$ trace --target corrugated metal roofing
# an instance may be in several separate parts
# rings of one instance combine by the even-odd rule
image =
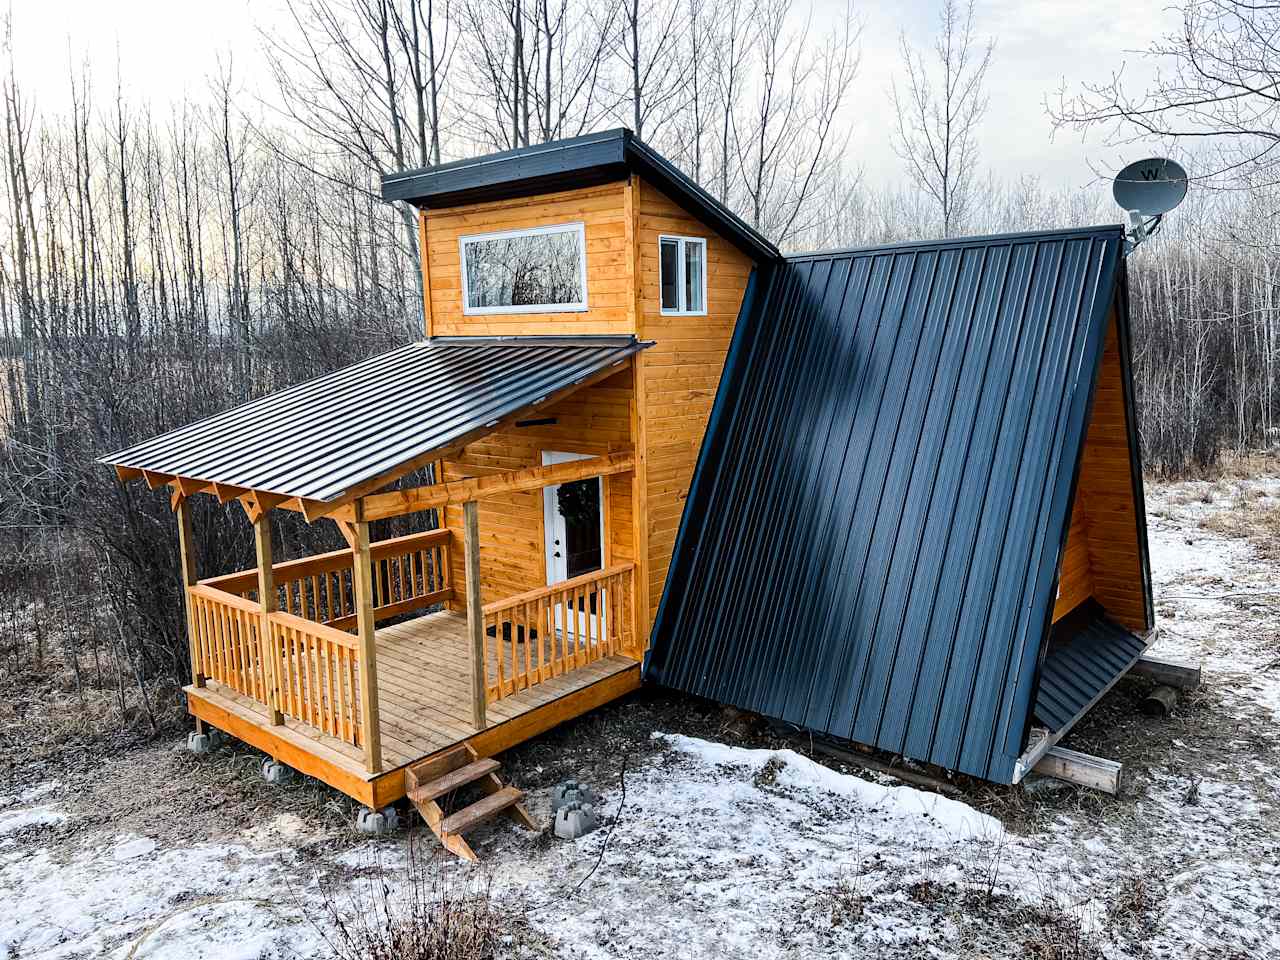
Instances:
[[[775,245],[627,129],[619,128],[414,170],[400,171],[382,176],[382,199],[401,200],[434,209],[467,203],[505,199],[576,188],[620,180],[635,172],[665,192],[669,197],[757,260],[771,260],[780,255]]]
[[[974,775],[1010,783],[1025,737],[1041,647],[1049,622],[1068,513],[1110,307],[1123,269],[1121,227],[983,238],[809,255],[766,266],[744,303],[689,497],[645,667],[645,677],[679,689]]]
[[[411,344],[253,401],[101,458],[101,462],[312,500],[328,501],[411,460],[451,445],[468,434],[538,403],[632,356],[651,343],[616,337],[478,337],[438,338]]]
[[[1069,725],[1115,680],[1129,670],[1145,650],[1145,641],[1107,617],[1099,605],[1091,601],[1054,626],[1047,654],[1041,667],[1034,709],[1034,715],[1054,733]]]

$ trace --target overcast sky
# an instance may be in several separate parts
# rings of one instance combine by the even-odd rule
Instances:
[[[1092,183],[1091,166],[1111,170],[1151,152],[1153,145],[1109,149],[1097,135],[1083,142],[1078,133],[1062,132],[1055,138],[1043,104],[1065,82],[1072,91],[1089,78],[1105,78],[1126,63],[1125,77],[1137,87],[1150,75],[1150,67],[1134,53],[1177,24],[1165,0],[987,0],[979,4],[979,32],[997,37],[997,48],[988,83],[990,105],[983,132],[983,163],[999,177],[1037,173],[1048,187],[1082,188]],[[67,52],[87,59],[100,86],[115,80],[118,49],[126,89],[134,96],[161,102],[188,93],[200,97],[220,57],[231,57],[247,87],[265,92],[258,28],[276,28],[282,22],[276,0],[221,0],[215,3],[193,3],[188,0],[17,0],[14,6],[15,46],[21,80],[56,111],[65,104]],[[847,116],[854,129],[851,149],[872,183],[892,182],[901,174],[887,137],[892,121],[888,90],[899,67],[897,37],[904,28],[918,43],[927,43],[937,24],[934,0],[864,0],[855,7],[864,24],[862,67]],[[844,6],[842,0],[816,0],[815,28]]]

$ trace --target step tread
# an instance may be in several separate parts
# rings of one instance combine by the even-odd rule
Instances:
[[[446,818],[441,824],[439,833],[443,836],[465,833],[506,809],[520,802],[523,797],[523,792],[515,787],[507,786],[460,810]]]
[[[481,778],[485,775],[500,769],[501,763],[491,758],[486,758],[469,763],[436,779],[422,783],[409,792],[409,798],[415,802],[424,802],[437,799]]]

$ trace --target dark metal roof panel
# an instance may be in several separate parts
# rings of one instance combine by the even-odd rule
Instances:
[[[352,488],[493,424],[624,360],[651,344],[624,337],[479,337],[437,338],[412,344],[269,395],[101,458],[101,462],[314,500],[333,500]]]
[[[668,194],[672,199],[757,260],[772,260],[780,254],[772,243],[627,129],[620,128],[429,167],[383,175],[382,198],[389,201],[402,200],[433,209],[575,188],[622,179],[636,172]]]
[[[670,686],[979,776],[1009,781],[1025,735],[1038,661],[1053,602],[1057,567],[1108,315],[1115,296],[1123,237],[1119,226],[1089,230],[980,238],[796,257],[764,269],[744,304],[684,515],[646,666],[646,677]]]
[[[1114,680],[1129,670],[1146,648],[1144,640],[1110,619],[1097,604],[1091,602],[1055,625],[1041,670],[1034,708],[1035,717],[1055,733],[1072,723]]]

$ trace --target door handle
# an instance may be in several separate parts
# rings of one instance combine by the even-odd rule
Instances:
[[[553,554],[554,559],[555,558],[559,558],[561,557],[561,553],[559,551],[555,551]]]

